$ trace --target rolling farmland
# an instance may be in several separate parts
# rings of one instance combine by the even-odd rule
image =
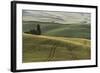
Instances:
[[[27,63],[28,62],[39,62],[52,61],[56,61],[73,60],[83,60],[90,59],[91,57],[90,40],[90,25],[88,24],[82,25],[84,24],[63,24],[57,23],[41,22],[30,21],[26,22],[23,22],[23,62]],[[36,24],[40,24],[41,31],[41,35],[29,34],[24,32],[27,32],[32,29],[36,29]]]

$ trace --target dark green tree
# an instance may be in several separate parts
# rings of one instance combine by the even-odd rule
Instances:
[[[41,35],[41,31],[40,26],[41,25],[37,24],[37,35]]]
[[[30,29],[32,30],[26,32],[24,33],[31,34],[37,34],[37,30],[34,29]]]

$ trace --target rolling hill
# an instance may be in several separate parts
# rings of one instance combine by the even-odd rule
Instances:
[[[91,53],[90,50],[90,40],[86,39],[78,38],[71,38],[57,37],[51,36],[39,35],[35,35],[23,33],[23,57],[22,55],[23,59],[22,57],[24,63],[31,62],[39,62],[52,61],[73,60],[84,60],[89,59],[91,58],[90,53]]]
[[[25,32],[29,31],[33,29],[36,29],[36,25],[39,24],[40,24],[42,35],[53,36],[57,36],[60,37],[58,36],[65,37],[80,38],[90,39],[90,34],[91,36],[90,31],[90,24],[64,24],[49,22],[44,22],[30,21],[23,21],[23,32]]]
[[[43,22],[41,21],[48,22],[53,22],[51,21],[59,23],[65,23],[69,24],[74,23],[84,22],[85,20],[86,23],[90,23],[91,21],[90,22],[91,18],[91,14],[90,13],[78,12],[74,12],[60,11],[54,11],[40,10],[22,10],[23,17],[22,20],[25,21],[39,21]]]

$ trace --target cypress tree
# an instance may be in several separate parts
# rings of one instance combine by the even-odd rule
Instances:
[[[41,25],[37,24],[37,35],[41,35],[41,31],[40,26]]]

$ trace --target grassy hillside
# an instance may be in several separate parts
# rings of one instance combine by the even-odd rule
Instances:
[[[26,32],[33,29],[36,29],[36,25],[39,24],[40,24],[42,35],[53,36],[57,36],[60,37],[58,36],[65,37],[80,38],[90,39],[90,34],[91,36],[90,32],[91,34],[90,29],[90,24],[64,24],[49,22],[43,22],[29,21],[25,21],[27,22],[23,22],[23,32]]]
[[[86,59],[90,59],[90,41],[88,39],[76,38],[71,38],[57,37],[49,36],[39,35],[35,35],[27,34],[23,33],[23,56],[22,60],[23,58],[23,62],[39,62],[44,61],[42,62],[47,61],[54,61],[69,60],[79,60]]]
[[[74,25],[72,26],[76,26],[78,27],[67,27],[67,26],[62,28],[58,28],[51,30],[48,31],[42,34],[44,35],[57,36],[68,37],[79,38],[83,38],[90,39],[90,29],[82,27],[81,25],[79,28],[78,25]]]

